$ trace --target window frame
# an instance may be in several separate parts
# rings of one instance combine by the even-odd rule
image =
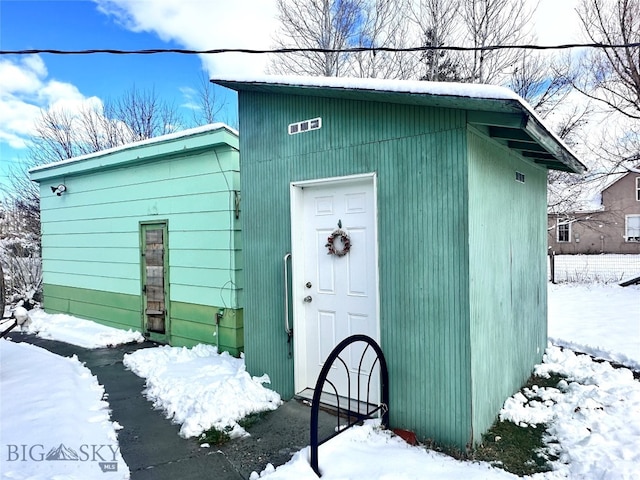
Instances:
[[[572,220],[568,220],[562,221],[559,219],[557,219],[556,224],[556,239],[557,243],[570,243],[572,236],[572,228],[571,224],[573,223]],[[567,240],[562,240],[560,236],[561,232],[561,226],[567,226]]]
[[[635,178],[636,182],[636,201],[640,202],[640,176],[638,176]]]
[[[629,220],[632,218],[637,218],[639,225],[640,223],[640,214],[630,214],[625,216],[625,230],[624,234],[625,242],[636,243],[640,242],[640,225],[638,227],[638,235],[630,236],[629,233]]]

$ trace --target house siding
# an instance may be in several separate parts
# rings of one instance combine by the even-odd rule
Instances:
[[[471,337],[473,393],[473,429],[475,442],[481,441],[481,434],[491,426],[505,399],[521,388],[531,374],[531,367],[541,361],[547,343],[547,329],[546,262],[545,258],[546,242],[546,170],[523,160],[480,134],[469,131],[469,177]],[[524,174],[525,183],[516,181],[515,172]]]
[[[273,388],[287,399],[294,394],[292,350],[284,329],[282,257],[291,247],[289,182],[377,172],[381,344],[389,365],[393,425],[416,430],[423,437],[438,438],[441,442],[465,447],[471,432],[471,396],[469,319],[467,179],[465,115],[463,111],[349,100],[243,92],[239,97],[241,139],[242,191],[252,193],[243,199],[244,256],[246,265],[244,318],[246,357],[248,371],[254,374],[269,373]],[[287,124],[322,116],[322,128],[313,132],[289,136]]]
[[[557,254],[598,254],[602,253],[623,254],[640,254],[640,242],[629,242],[625,240],[626,215],[640,215],[640,203],[637,199],[636,180],[640,175],[632,172],[620,179],[602,191],[602,210],[593,212],[578,212],[560,215],[554,214],[549,215],[548,222],[548,243],[551,250]],[[557,231],[558,220],[563,221],[567,219],[571,221],[571,237],[569,242],[558,242]]]
[[[226,309],[218,332],[220,345],[237,355],[242,349],[242,314],[241,309],[242,269],[239,221],[235,219],[234,192],[240,189],[238,152],[228,145],[206,146],[182,154],[182,144],[188,146],[192,139],[179,139],[179,146],[149,145],[130,153],[125,150],[112,154],[113,158],[131,158],[116,168],[110,167],[109,154],[103,159],[92,158],[86,161],[89,166],[102,160],[103,166],[86,172],[73,163],[53,168],[47,172],[34,174],[41,185],[41,216],[45,309],[50,312],[67,313],[94,320],[107,325],[142,330],[142,320],[140,228],[143,223],[166,223],[168,227],[169,286],[170,300],[169,317],[171,328],[166,340],[175,345],[190,345],[201,342],[217,344],[215,316],[220,308]],[[68,190],[61,196],[54,195],[49,187],[63,182]],[[65,176],[56,176],[56,171],[66,171]]]

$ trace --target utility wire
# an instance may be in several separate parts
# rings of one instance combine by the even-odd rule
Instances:
[[[420,52],[437,50],[442,51],[468,51],[521,50],[562,50],[578,48],[606,49],[625,48],[640,48],[640,42],[634,43],[613,44],[597,43],[577,43],[554,45],[493,45],[478,47],[448,46],[427,46],[400,48],[384,47],[356,47],[340,49],[310,48],[249,49],[241,48],[225,48],[205,50],[180,49],[168,48],[132,50],[108,49],[94,49],[72,50],[46,49],[0,50],[0,55],[21,55],[44,54],[67,55],[107,54],[122,55],[144,55],[170,53],[191,55],[196,54],[219,54],[228,53],[261,54],[312,53],[336,53],[381,52]]]

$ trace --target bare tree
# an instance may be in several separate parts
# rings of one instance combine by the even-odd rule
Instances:
[[[154,90],[146,91],[140,91],[134,86],[113,102],[108,110],[114,118],[126,125],[132,136],[132,140],[136,141],[151,138],[173,132],[180,129],[180,121],[175,107],[160,99]]]
[[[360,22],[358,29],[357,47],[373,48],[382,47],[396,49],[404,47],[409,36],[408,26],[403,14],[409,6],[408,0],[375,0],[361,3]],[[353,59],[350,63],[351,67],[350,75],[363,78],[385,78],[406,79],[408,71],[406,67],[409,55],[403,52],[375,51],[369,52],[360,52],[352,54]]]
[[[135,141],[149,138],[177,130],[179,125],[176,110],[170,105],[160,100],[154,91],[146,92],[137,91],[134,87],[120,98],[105,102],[104,107],[96,106],[86,106],[75,112],[56,109],[43,110],[35,126],[35,134],[31,137],[27,158],[9,170],[9,183],[4,189],[6,198],[11,207],[19,210],[23,214],[25,231],[40,237],[40,227],[39,191],[37,185],[30,181],[28,171],[36,166],[96,152]]]
[[[202,71],[198,79],[198,86],[195,92],[195,103],[193,106],[193,122],[197,125],[210,124],[218,121],[221,113],[227,103],[221,102],[215,90],[215,86],[210,81],[207,75]]]
[[[619,48],[605,48],[594,50],[584,56],[580,66],[581,74],[574,86],[590,98],[600,101],[609,108],[633,119],[640,120],[640,45],[640,2],[636,0],[583,0],[578,11],[585,35],[590,42],[597,43],[627,45]]]
[[[617,172],[628,170],[640,171],[638,167],[640,159],[640,89],[640,2],[636,0],[581,0],[578,10],[585,38],[588,42],[622,46],[593,49],[586,52],[573,64],[573,69],[568,76],[574,88],[602,107],[610,119],[600,130],[602,138],[592,144],[593,156],[602,160],[602,171]]]
[[[280,21],[280,27],[275,40],[277,48],[303,48],[333,50],[344,49],[358,44],[358,28],[361,21],[360,17],[364,0],[277,0],[278,17]],[[323,51],[317,52],[295,52],[273,58],[269,69],[270,73],[303,75],[332,76],[344,75],[349,69],[350,58],[348,54]]]
[[[502,83],[506,75],[510,72],[520,63],[525,54],[522,50],[514,49],[492,50],[486,50],[482,47],[519,45],[531,40],[530,26],[534,10],[529,9],[526,2],[519,0],[462,0],[461,16],[462,15],[463,40],[466,45],[479,49],[463,56],[462,66],[466,80],[476,83]]]
[[[417,41],[422,45],[433,48],[422,53],[418,60],[418,79],[432,81],[460,81],[459,67],[457,59],[448,52],[436,48],[456,44],[458,37],[457,22],[461,0],[419,0],[413,3],[410,13],[411,19],[417,27],[419,39]]]
[[[342,52],[334,51],[355,48],[401,48],[408,39],[407,26],[403,16],[408,0],[277,0],[278,15],[280,26],[275,38],[275,47],[282,49],[292,48],[317,49],[321,51],[293,52],[272,57],[268,73],[321,76],[352,76],[370,78],[408,78],[412,70],[406,65],[407,53],[380,50],[363,52]]]

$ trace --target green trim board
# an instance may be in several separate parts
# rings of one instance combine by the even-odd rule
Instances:
[[[458,84],[439,82],[403,81],[380,79],[356,79],[325,77],[273,76],[250,79],[219,76],[210,80],[215,83],[238,91],[309,98],[318,97],[349,100],[420,106],[467,111],[469,124],[503,127],[504,131],[512,131],[514,135],[525,134],[530,141],[537,144],[550,155],[553,161],[549,163],[544,156],[533,160],[549,168],[584,174],[586,168],[564,142],[543,123],[530,105],[519,96],[507,88],[490,85]],[[516,139],[509,135],[507,139]]]
[[[165,157],[180,152],[180,156],[184,156],[221,145],[238,149],[238,139],[237,132],[224,124],[218,123],[183,131],[133,143],[99,152],[36,167],[30,170],[31,179],[39,182],[52,176],[70,175],[78,173],[85,174],[90,171],[102,170],[151,161],[159,157]]]
[[[140,296],[119,293],[49,284],[44,284],[43,288],[45,312],[54,313],[64,313],[118,328],[131,329],[142,331],[140,311]]]
[[[169,322],[171,326],[170,343],[177,346],[190,346],[200,343],[218,345],[220,350],[238,356],[243,350],[244,328],[243,309],[237,309],[178,302],[172,302],[172,315]],[[45,300],[44,309],[49,313],[57,313],[68,314],[116,328],[143,331],[140,311],[141,297],[104,291],[45,284],[44,289]],[[216,336],[216,313],[223,312],[218,331]]]

